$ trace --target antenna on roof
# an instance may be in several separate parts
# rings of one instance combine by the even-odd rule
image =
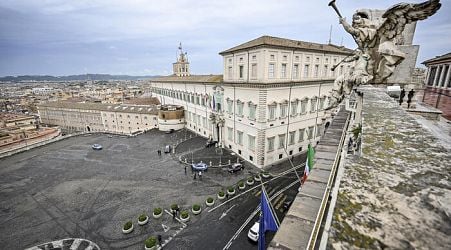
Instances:
[[[334,26],[330,25],[330,30],[328,43],[330,46],[331,42],[332,28]]]

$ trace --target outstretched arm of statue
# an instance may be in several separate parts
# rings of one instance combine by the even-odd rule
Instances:
[[[348,23],[347,23],[345,18],[339,18],[339,23],[343,25],[344,29],[349,33],[354,36],[357,36],[358,35],[358,31],[354,28]]]

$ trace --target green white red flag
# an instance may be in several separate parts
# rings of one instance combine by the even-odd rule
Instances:
[[[313,168],[314,162],[314,156],[315,152],[313,148],[309,143],[308,147],[306,163],[304,170],[304,174],[301,182],[302,184],[307,180],[308,176]]]

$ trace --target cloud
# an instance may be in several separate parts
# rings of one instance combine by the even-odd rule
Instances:
[[[157,74],[170,73],[179,41],[183,43],[184,49],[187,50],[193,72],[222,73],[222,60],[218,52],[263,35],[270,35],[301,40],[326,43],[329,38],[329,26],[333,24],[332,41],[338,44],[343,40],[343,45],[354,48],[353,38],[340,27],[335,12],[327,5],[328,1],[288,0],[281,1],[267,0],[196,0],[174,0],[168,1],[146,0],[79,0],[75,1],[53,0],[2,0],[0,4],[0,49],[6,53],[0,60],[0,74],[22,73],[32,72],[42,74],[73,74],[87,66],[92,72],[99,71],[103,73],[130,72],[140,72],[149,67]],[[450,3],[442,1],[443,7],[436,16],[418,25],[415,40],[421,44],[420,55],[432,55],[439,50],[449,49],[449,45],[435,42],[449,38],[451,31],[449,25],[451,21],[449,15],[444,14],[451,12]],[[351,17],[355,9],[365,7],[383,9],[399,1],[391,0],[378,1],[362,0],[360,1],[340,1],[336,3],[344,16]],[[32,66],[42,61],[63,63],[57,67]],[[128,58],[128,60],[117,60],[117,58]]]

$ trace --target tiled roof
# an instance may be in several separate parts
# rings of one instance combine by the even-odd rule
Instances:
[[[221,52],[218,54],[223,55],[228,54],[233,52],[237,52],[242,50],[246,50],[252,48],[267,46],[272,47],[285,48],[299,50],[312,50],[322,52],[327,52],[347,55],[353,53],[353,50],[344,47],[331,44],[323,44],[301,41],[294,40],[276,37],[268,36],[261,36],[261,37],[242,44]]]
[[[451,61],[451,52],[443,55],[437,56],[435,58],[429,59],[421,63],[425,65],[432,63],[442,61]]]
[[[171,76],[167,76],[151,79],[151,82],[200,82],[198,83],[207,82],[216,82],[218,83],[223,81],[223,76],[221,75],[197,75],[183,76],[169,75]]]
[[[158,114],[157,105],[138,105],[116,104],[90,103],[81,103],[59,102],[48,102],[37,105],[39,110],[39,107],[67,108],[65,109],[94,110],[110,112],[116,112],[133,113],[154,114]]]

